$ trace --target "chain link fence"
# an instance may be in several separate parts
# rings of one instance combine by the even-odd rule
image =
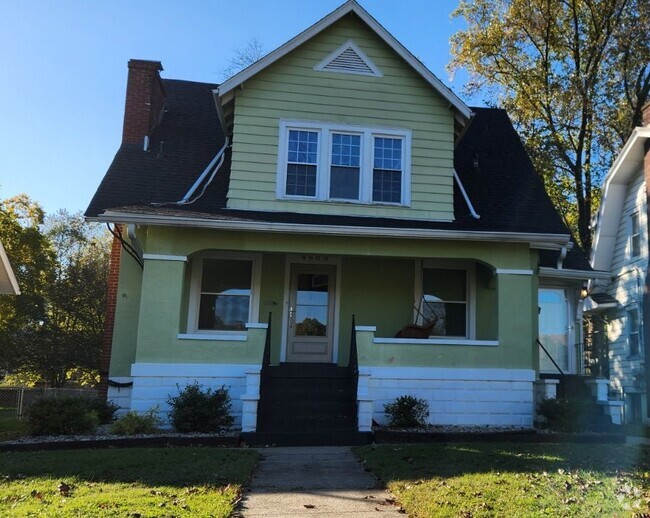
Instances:
[[[99,394],[97,390],[83,389],[47,388],[0,387],[0,416],[23,416],[33,401],[39,397],[43,396],[62,397],[97,397]]]

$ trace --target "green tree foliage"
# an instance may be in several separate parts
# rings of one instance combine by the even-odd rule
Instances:
[[[43,381],[52,386],[61,387],[73,373],[76,377],[94,378],[98,366],[103,327],[110,246],[109,234],[98,225],[87,225],[80,214],[72,214],[62,211],[46,218],[41,208],[25,195],[3,201],[0,205],[0,236],[15,271],[22,293],[18,297],[0,296],[0,370],[10,373],[14,379],[33,382]]]
[[[633,127],[641,124],[641,107],[647,102],[650,89],[650,2],[643,0],[462,0],[453,16],[465,18],[468,27],[452,36],[452,60],[450,70],[467,69],[471,75],[465,91],[472,96],[483,92],[490,104],[498,104],[507,109],[519,131],[538,171],[543,177],[548,191],[560,213],[578,237],[585,251],[590,252],[592,240],[589,224],[600,198],[599,185],[616,151],[628,137]]]

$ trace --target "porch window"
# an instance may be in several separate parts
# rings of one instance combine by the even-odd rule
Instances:
[[[214,253],[200,256],[193,259],[190,311],[188,326],[190,332],[240,333],[245,331],[247,323],[257,321],[257,300],[259,289],[255,289],[259,278],[259,262],[255,256],[247,256],[236,254],[220,254]]]
[[[469,318],[468,305],[468,279],[467,270],[463,269],[431,268],[424,267],[422,275],[423,292],[422,299],[422,316],[424,321],[437,320],[432,334],[437,335],[459,337],[469,337],[468,322]]]
[[[638,357],[640,349],[639,346],[639,318],[638,311],[636,308],[627,311],[627,321],[628,343],[628,353],[630,357]]]

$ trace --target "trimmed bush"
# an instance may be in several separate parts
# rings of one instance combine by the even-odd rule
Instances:
[[[88,399],[69,397],[43,397],[35,400],[31,405],[28,411],[28,425],[29,433],[33,435],[69,435],[94,433],[99,423],[98,413],[89,406]]]
[[[389,426],[398,428],[423,427],[427,425],[427,420],[429,416],[429,406],[426,400],[409,395],[405,395],[396,398],[393,402],[384,405],[384,412],[389,418]]]
[[[539,414],[544,417],[545,421],[541,423],[543,427],[556,431],[573,433],[591,430],[598,425],[596,421],[600,414],[600,410],[596,402],[590,399],[582,398],[559,398],[557,399],[546,399],[541,402],[538,409]]]
[[[130,411],[113,423],[110,430],[112,434],[121,435],[153,434],[158,431],[158,427],[160,423],[158,416],[159,407],[156,406],[143,413],[138,413],[134,411]]]
[[[110,401],[97,397],[83,399],[87,404],[89,409],[96,412],[99,420],[99,424],[102,425],[111,424],[115,419],[115,413],[119,410],[119,406]]]
[[[171,407],[169,414],[171,424],[178,432],[202,432],[206,433],[217,432],[232,425],[235,419],[230,415],[231,403],[229,393],[225,386],[215,390],[209,388],[205,389],[197,381],[182,389],[178,388],[179,392],[178,396],[169,396],[167,402]]]

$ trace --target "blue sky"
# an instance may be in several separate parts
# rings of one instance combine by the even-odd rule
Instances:
[[[164,68],[163,77],[219,83],[223,80],[222,73],[237,48],[244,48],[253,37],[262,42],[266,51],[274,49],[340,5],[343,0],[239,0],[231,1],[111,0],[34,0],[28,1],[8,0],[3,2],[0,22],[0,197],[4,198],[24,192],[42,205],[48,213],[63,208],[73,211],[85,210],[119,146],[121,136],[127,63],[130,58],[160,60]],[[449,36],[464,26],[462,20],[450,20],[458,0],[360,0],[361,4],[387,29],[447,84],[460,94],[465,76],[460,73],[452,83],[445,69],[449,57]]]

